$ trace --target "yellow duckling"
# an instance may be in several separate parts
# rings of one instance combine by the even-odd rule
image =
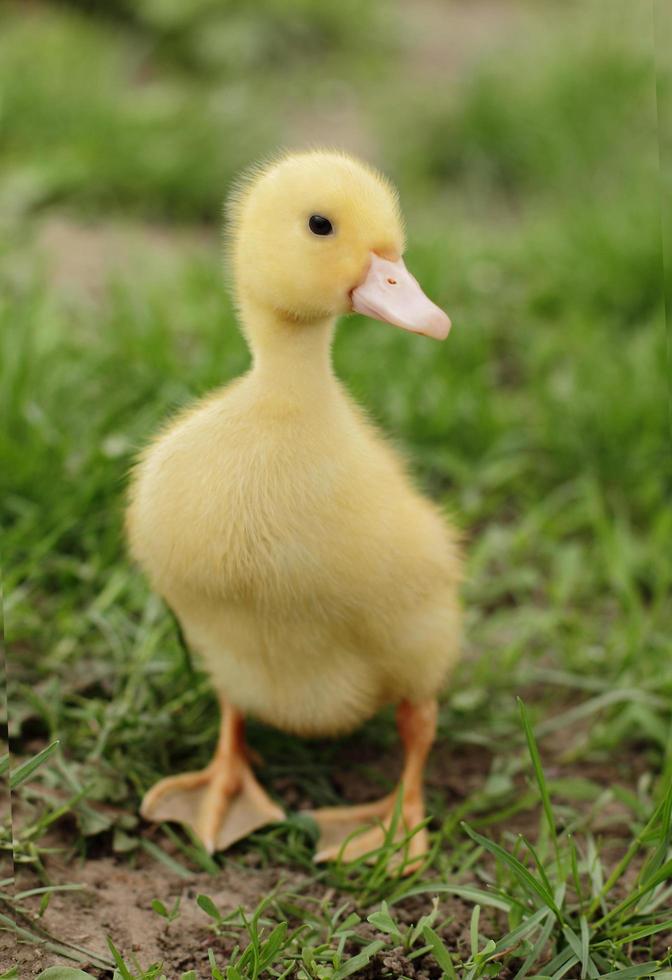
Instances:
[[[205,770],[163,779],[145,795],[141,812],[147,820],[177,820],[190,825],[212,852],[285,815],[258,783],[252,771],[242,734],[246,714],[300,736],[331,736],[352,731],[385,705],[394,702],[405,756],[401,785],[402,833],[424,820],[422,773],[435,734],[437,694],[458,657],[460,560],[454,534],[435,506],[418,493],[399,458],[342,387],[332,371],[330,352],[336,317],[354,311],[442,340],[451,326],[448,317],[426,297],[403,263],[404,236],[396,192],[380,174],[342,153],[317,151],[285,156],[244,179],[229,202],[230,251],[237,308],[254,360],[248,373],[179,415],[143,453],[133,475],[127,521],[131,552],[178,617],[188,645],[202,657],[221,700],[221,732],[215,755]],[[334,859],[353,829],[370,823],[370,829],[351,838],[342,852],[346,861],[378,847],[393,815],[396,793],[368,805],[313,811],[321,833],[316,860]],[[424,829],[411,838],[410,853],[417,860],[427,849]]]

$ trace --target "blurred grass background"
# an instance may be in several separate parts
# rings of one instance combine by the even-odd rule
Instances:
[[[5,604],[11,659],[11,721],[18,751],[59,736],[72,786],[86,785],[89,798],[135,806],[139,793],[157,776],[206,759],[217,723],[206,684],[189,681],[170,620],[125,558],[120,528],[125,475],[136,451],[171,410],[243,371],[249,361],[223,284],[219,241],[222,200],[238,169],[282,146],[337,145],[369,157],[398,183],[409,226],[409,266],[456,324],[448,342],[440,347],[355,317],[342,324],[335,347],[336,366],[349,387],[411,456],[420,480],[453,514],[468,540],[467,657],[441,719],[447,744],[486,746],[501,777],[520,735],[512,694],[523,692],[550,733],[561,731],[567,759],[609,760],[634,754],[645,761],[649,785],[669,764],[672,697],[672,466],[669,409],[670,362],[663,303],[660,152],[657,101],[670,103],[670,75],[664,50],[656,72],[650,4],[527,2],[382,3],[178,0],[3,4],[0,14],[0,216],[2,224],[1,454],[6,553]],[[327,767],[306,766],[307,748],[287,746],[313,799],[325,793]],[[553,714],[582,705],[567,734]],[[109,829],[116,817],[90,822],[80,813],[86,834]],[[126,832],[113,838],[121,851],[137,845]],[[497,802],[514,786],[500,777]]]

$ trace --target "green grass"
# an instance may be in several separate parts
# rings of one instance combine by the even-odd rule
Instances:
[[[4,581],[17,820],[0,833],[0,846],[30,883],[14,896],[3,886],[0,927],[86,970],[87,953],[41,925],[58,887],[50,867],[54,849],[75,863],[111,854],[130,869],[162,864],[178,882],[248,864],[296,875],[254,906],[231,913],[206,896],[198,899],[199,914],[213,932],[209,977],[399,975],[421,968],[438,977],[670,976],[672,749],[672,461],[669,404],[669,343],[664,312],[654,63],[643,17],[620,4],[606,43],[592,3],[581,13],[535,15],[530,47],[520,38],[515,73],[508,48],[473,66],[444,98],[428,83],[408,95],[389,58],[382,87],[368,76],[354,26],[331,10],[328,30],[299,11],[306,37],[325,30],[323,68],[276,50],[269,84],[258,85],[249,66],[203,64],[154,23],[154,44],[123,16],[115,27],[54,8],[27,19],[5,12],[0,74],[4,91],[1,211],[10,228],[0,291],[0,451],[6,563]],[[452,336],[441,347],[355,317],[341,324],[334,352],[338,373],[410,457],[421,484],[451,512],[467,538],[466,657],[441,708],[436,769],[428,790],[432,851],[426,867],[409,879],[385,875],[391,842],[369,863],[314,869],[312,828],[298,815],[214,859],[174,827],[149,834],[136,815],[140,795],[160,775],[205,764],[216,737],[216,706],[207,681],[186,658],[169,615],[125,557],[121,531],[125,477],[134,454],[168,413],[244,370],[249,360],[222,281],[218,240],[166,270],[159,256],[136,256],[94,301],[72,298],[51,286],[34,253],[42,212],[60,202],[102,224],[111,213],[219,223],[220,200],[235,169],[278,139],[307,77],[316,72],[358,76],[366,127],[398,180],[410,225],[409,267],[455,320]],[[390,758],[396,738],[386,713],[342,743],[305,743],[252,724],[250,738],[266,761],[262,776],[272,790],[324,805],[341,799],[333,775],[351,767],[361,745],[369,749],[358,770],[375,786],[391,786],[376,760]],[[163,974],[113,936],[97,967],[144,980]],[[156,894],[154,912],[174,935],[192,898]],[[384,118],[387,105],[416,120],[403,146]],[[671,90],[664,62],[657,81],[663,107]],[[162,5],[142,5],[150,21]]]
[[[410,878],[387,878],[383,872],[396,845],[384,844],[372,865],[360,861],[347,869],[349,885],[357,875],[368,890],[377,872],[389,896],[364,919],[346,902],[333,905],[329,892],[321,899],[279,887],[252,909],[223,914],[209,896],[200,893],[195,900],[217,938],[228,942],[226,962],[209,949],[210,976],[216,980],[290,975],[306,980],[316,977],[344,978],[375,964],[384,971],[387,957],[394,957],[398,967],[415,962],[440,968],[443,976],[473,978],[499,975],[503,959],[518,968],[515,976],[543,976],[532,971],[541,963],[546,977],[561,977],[569,974],[584,977],[670,977],[658,960],[642,958],[652,938],[671,931],[670,900],[672,896],[672,784],[639,828],[625,854],[614,868],[606,869],[594,839],[570,826],[560,827],[526,708],[519,702],[535,786],[544,813],[536,846],[520,834],[506,847],[462,824],[482,863],[481,888],[459,883],[464,874],[454,869],[450,880],[425,879],[423,869]],[[451,949],[440,933],[451,919],[441,918],[440,901],[447,893],[474,903],[467,951]],[[0,924],[7,923],[21,938],[41,943],[67,960],[89,962],[93,958],[87,950],[28,929],[0,914]],[[160,963],[142,966],[137,957],[125,958],[108,936],[108,946],[117,975],[125,980],[150,980],[164,975]],[[433,894],[432,907],[409,926],[399,919],[395,909],[412,896]],[[158,897],[151,906],[169,930],[181,918],[180,898],[169,907]],[[625,897],[619,899],[618,888],[634,861],[639,867]],[[47,899],[54,889],[47,887],[14,895],[14,907],[40,891]],[[74,980],[87,975],[73,968],[50,980]],[[357,893],[358,908],[371,905],[371,894]],[[436,843],[451,844],[451,834],[444,830]],[[624,957],[625,950],[638,953],[636,965]],[[493,909],[498,917],[498,938],[493,938]],[[105,967],[106,959],[96,955],[97,965]],[[198,976],[188,971],[181,980]],[[40,760],[31,760],[33,772]]]
[[[0,42],[0,83],[3,93],[3,193],[0,202],[8,212],[74,199],[85,213],[102,206],[112,210],[132,209],[151,216],[160,213],[171,218],[203,219],[221,194],[221,188],[259,146],[259,136],[268,126],[265,120],[248,120],[249,105],[245,99],[205,88],[197,79],[180,84],[171,74],[154,77],[147,65],[147,52],[139,40],[126,41],[113,26],[102,31],[76,15],[65,16],[48,12],[38,19],[6,17]]]
[[[191,2],[135,4],[151,18],[129,30],[114,17],[98,21],[60,7],[41,9],[38,16],[19,17],[20,8],[8,3],[0,13],[0,122],[2,129],[0,215],[21,213],[55,203],[67,203],[87,216],[104,210],[178,221],[211,221],[220,213],[223,191],[237,172],[286,141],[283,120],[293,115],[308,86],[330,95],[331,76],[343,71],[342,46],[346,43],[348,83],[355,85],[377,68],[389,36],[379,3],[372,2],[355,18],[353,1],[312,5],[305,0],[265,0],[265,14],[242,3],[215,4]],[[208,60],[208,51],[224,56],[231,63],[188,72],[189,60]],[[174,59],[163,55],[180,46],[184,57]],[[180,20],[192,23],[188,31]]]

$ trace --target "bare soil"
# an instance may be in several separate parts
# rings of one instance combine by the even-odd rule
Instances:
[[[48,281],[51,287],[61,293],[80,300],[100,301],[109,282],[138,271],[159,268],[165,276],[183,266],[186,258],[209,252],[217,248],[217,238],[213,232],[199,227],[176,228],[140,222],[116,220],[99,224],[91,223],[63,214],[49,214],[37,227],[37,251],[44,263]]]
[[[162,961],[169,977],[191,969],[207,968],[207,948],[224,951],[208,925],[208,918],[195,903],[199,892],[207,893],[224,915],[242,905],[250,909],[278,883],[276,871],[260,870],[230,863],[215,877],[202,872],[184,880],[145,857],[135,869],[112,857],[105,856],[65,867],[56,861],[49,862],[52,879],[81,884],[84,890],[78,893],[55,893],[40,924],[54,936],[83,947],[108,960],[110,954],[104,938],[109,935],[130,962],[135,955],[144,967]],[[67,964],[68,960],[29,944],[18,949],[21,976],[32,977],[51,964]],[[151,909],[152,900],[159,897],[169,909],[179,895],[181,902],[179,918],[171,925]],[[283,876],[289,887],[306,883],[300,876],[289,872]],[[17,888],[29,887],[33,875],[23,872],[17,876]]]
[[[329,888],[302,869],[288,866],[258,867],[259,854],[240,843],[217,875],[199,872],[185,880],[142,852],[134,861],[113,855],[109,841],[100,839],[95,857],[73,861],[54,855],[45,863],[51,883],[81,884],[82,892],[55,892],[44,914],[26,921],[67,942],[109,959],[105,936],[110,936],[130,963],[134,956],[144,968],[157,961],[171,980],[190,968],[209,976],[208,948],[212,948],[219,962],[226,963],[234,940],[213,934],[208,916],[195,904],[199,892],[211,897],[223,915],[241,906],[250,911],[280,883],[284,891],[329,898],[331,905],[352,902],[351,897]],[[427,773],[428,800],[437,812],[445,813],[486,783],[493,758],[485,749],[468,745],[457,749],[439,743],[433,753]],[[396,745],[384,750],[374,744],[351,739],[339,744],[332,777],[335,790],[350,802],[362,801],[378,794],[365,774],[368,764],[387,784],[396,780],[400,760]],[[636,753],[610,763],[580,763],[562,767],[562,776],[586,778],[606,788],[616,783],[633,788],[648,764],[644,753]],[[33,943],[19,943],[0,932],[0,967],[18,966],[20,978],[35,977],[48,966],[69,963],[68,959]],[[607,865],[617,861],[629,836],[627,810],[615,801],[591,818],[591,827],[602,836]],[[392,953],[384,951],[362,977],[402,975],[412,978],[440,976],[431,957],[409,961],[400,949]],[[453,949],[466,949],[472,905],[441,895],[441,914],[450,920],[441,933]],[[290,811],[311,805],[295,781],[285,776],[270,781],[270,787]],[[539,816],[537,809],[508,816],[505,828],[507,835],[521,833],[536,838]],[[395,913],[402,922],[414,922],[432,906],[430,894],[412,897],[396,907]],[[180,897],[180,916],[169,925],[150,906],[157,897],[169,908]],[[64,853],[72,844],[72,828],[64,821],[49,844]],[[40,884],[30,867],[18,868],[17,890],[24,890]],[[155,837],[169,854],[172,847],[157,828],[146,828],[146,835]],[[35,917],[39,907],[39,898],[25,900],[23,906]],[[95,976],[108,977],[111,972],[97,969],[94,959],[88,967]],[[589,811],[590,803],[574,804],[574,809]],[[547,775],[559,773],[551,758]],[[497,836],[502,831],[494,825],[485,832]],[[363,929],[375,937],[375,929],[364,925]],[[365,919],[368,909],[357,909]],[[523,791],[525,778],[517,779]]]

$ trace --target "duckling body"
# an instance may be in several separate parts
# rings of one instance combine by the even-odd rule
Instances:
[[[215,684],[241,710],[279,728],[306,736],[333,735],[353,730],[384,705],[406,697],[419,701],[435,693],[456,658],[458,631],[456,597],[457,551],[444,520],[413,488],[400,461],[326,369],[321,377],[319,400],[282,380],[275,384],[254,368],[246,377],[194,407],[167,430],[151,448],[139,470],[129,519],[134,554],[180,619],[189,646],[201,654]]]
[[[233,197],[230,252],[239,317],[254,356],[250,372],[178,416],[144,451],[133,474],[126,525],[132,554],[176,614],[190,648],[200,654],[221,700],[222,726],[216,754],[207,769],[161,780],[146,796],[141,811],[150,820],[174,819],[190,825],[212,851],[283,815],[252,774],[242,737],[244,717],[249,715],[301,736],[335,735],[353,730],[385,704],[399,703],[398,724],[405,750],[402,818],[407,828],[422,821],[422,769],[435,732],[436,695],[458,657],[459,624],[458,587],[460,562],[454,534],[436,507],[415,489],[403,461],[354,403],[332,372],[330,350],[337,316],[354,309],[413,331],[444,338],[451,323],[425,296],[402,262],[403,234],[395,193],[379,174],[341,154],[315,152],[286,158],[254,174]],[[365,807],[315,811],[322,837],[317,860],[335,857],[354,822],[391,819],[394,800],[390,796]],[[347,846],[346,857],[376,845],[380,825]],[[411,851],[416,858],[426,846],[426,831],[419,833]]]

